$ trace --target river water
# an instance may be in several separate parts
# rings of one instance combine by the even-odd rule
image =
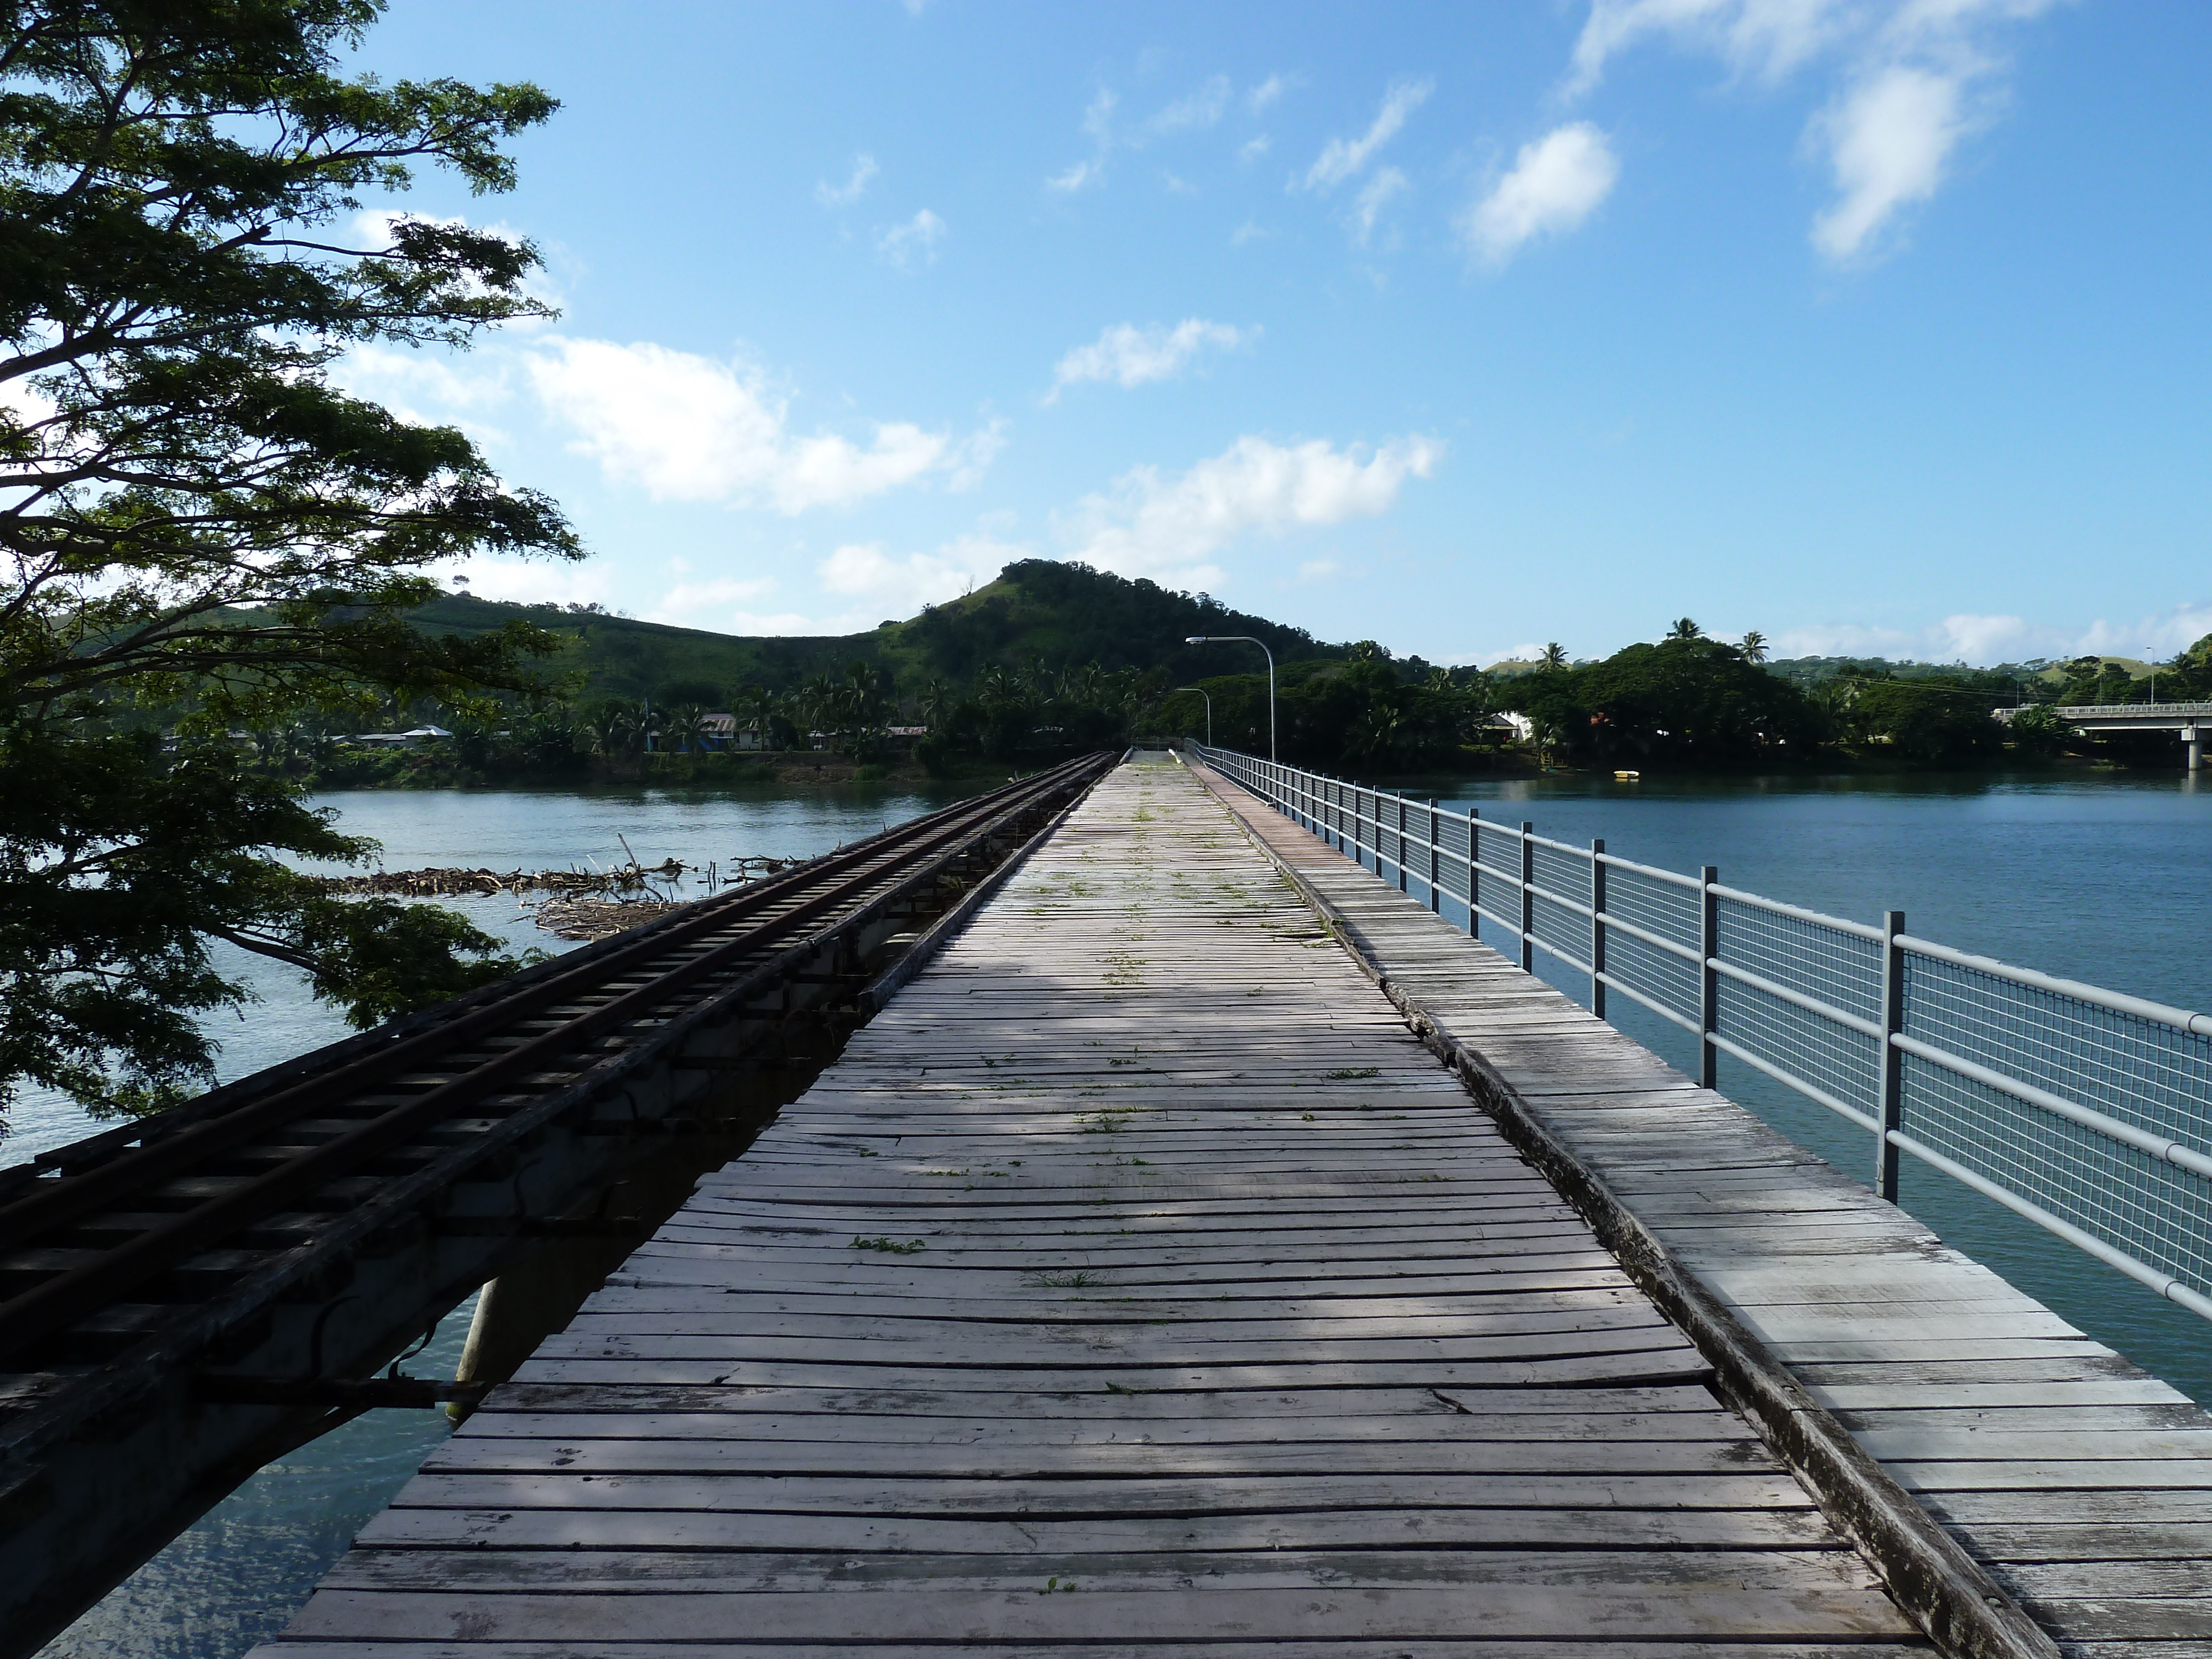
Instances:
[[[1529,780],[1421,780],[1420,790],[1573,842],[1602,836],[1611,853],[1678,870],[1715,863],[1729,884],[1862,921],[1901,908],[1916,934],[2186,1007],[2212,1008],[2212,942],[2204,896],[2212,891],[2212,787],[2173,777],[1989,775],[1642,781],[1563,776]],[[446,1431],[441,1413],[374,1412],[258,1474],[48,1647],[44,1659],[230,1659],[279,1630],[321,1574]],[[817,854],[957,797],[854,788],[794,797],[631,793],[387,792],[326,796],[348,830],[380,839],[386,868],[459,865],[532,869],[625,862],[623,840],[643,864]],[[2094,1334],[2200,1399],[2212,1399],[2212,1328],[1907,1159],[1904,1204],[1923,1222]],[[222,1021],[222,1077],[234,1077],[345,1035],[343,1023],[279,970],[243,963],[262,999],[244,1020]],[[1723,1088],[1856,1176],[1869,1160],[1857,1131],[1725,1060]],[[0,1164],[76,1138],[90,1127],[63,1102],[19,1101]],[[538,931],[511,897],[446,900],[518,944],[566,948]],[[1618,1022],[1679,1066],[1692,1060],[1674,1029],[1631,1007]],[[409,1370],[449,1376],[467,1323],[464,1307]],[[1579,997],[1583,986],[1562,971],[1554,982]]]

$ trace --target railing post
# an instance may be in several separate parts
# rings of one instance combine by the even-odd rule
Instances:
[[[1440,870],[1438,802],[1434,797],[1427,801],[1426,858],[1426,878],[1429,896],[1429,907],[1433,914],[1441,914],[1441,896],[1437,884]]]
[[[1470,937],[1480,939],[1480,885],[1479,808],[1470,805],[1468,817],[1468,896]]]
[[[1407,817],[1405,797],[1401,793],[1395,797],[1397,808],[1396,836],[1397,839],[1397,887],[1401,893],[1409,891],[1409,875],[1405,846]]]
[[[1905,930],[1905,914],[1899,910],[1884,913],[1881,1024],[1884,1033],[1879,1060],[1875,1189],[1881,1197],[1893,1203],[1898,1200],[1899,1187],[1899,1150],[1889,1139],[1889,1133],[1902,1127],[1902,1051],[1888,1039],[1905,1030],[1905,955],[1896,941]]]
[[[1719,1023],[1719,976],[1712,963],[1719,958],[1718,896],[1712,890],[1718,880],[1717,866],[1702,866],[1700,888],[1699,1006],[1699,1083],[1706,1089],[1717,1089],[1718,1051],[1711,1041]]]
[[[1533,974],[1534,957],[1534,848],[1532,838],[1534,827],[1533,822],[1522,821],[1520,834],[1520,905],[1519,909],[1520,964],[1523,971]]]
[[[1601,1020],[1607,1016],[1607,988],[1605,983],[1607,939],[1605,923],[1607,903],[1607,872],[1604,860],[1605,842],[1601,837],[1590,842],[1591,873],[1591,921],[1590,963],[1592,970],[1591,999],[1592,1012]]]

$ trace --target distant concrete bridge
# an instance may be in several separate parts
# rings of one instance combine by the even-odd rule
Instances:
[[[2187,769],[2193,773],[2201,768],[2200,726],[2212,722],[2212,702],[2185,702],[2104,705],[2063,705],[2055,707],[2055,714],[2081,731],[2165,730],[2176,732],[2187,748]],[[2020,712],[2017,708],[1997,709],[1997,718],[2008,723]]]

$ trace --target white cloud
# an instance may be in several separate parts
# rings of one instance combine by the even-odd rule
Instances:
[[[1379,214],[1388,203],[1410,187],[1405,174],[1395,167],[1387,167],[1378,169],[1357,197],[1352,216],[1354,242],[1361,247],[1369,245]]]
[[[850,544],[838,548],[817,567],[818,582],[826,592],[865,599],[874,610],[870,623],[890,616],[902,617],[917,613],[926,605],[945,602],[991,580],[1006,563],[1035,556],[1029,548],[972,535],[958,538],[931,553],[915,553],[898,559],[887,555],[880,544]]]
[[[1328,526],[1389,511],[1407,478],[1430,477],[1442,459],[1443,444],[1423,435],[1394,438],[1372,452],[1359,445],[1340,450],[1323,440],[1283,447],[1249,434],[1178,477],[1164,477],[1153,466],[1137,467],[1116,481],[1110,492],[1086,496],[1062,525],[1077,548],[1072,556],[1122,574],[1159,576],[1194,586],[1218,581],[1222,573],[1211,558],[1246,534],[1279,537],[1301,528]]]
[[[1328,559],[1317,559],[1302,562],[1297,568],[1297,580],[1303,583],[1325,580],[1340,574],[1342,567],[1337,561]]]
[[[1250,88],[1245,95],[1245,105],[1248,112],[1255,116],[1262,112],[1279,100],[1297,83],[1294,79],[1279,74],[1271,74],[1266,80]]]
[[[1258,337],[1259,328],[1240,329],[1231,325],[1194,318],[1183,320],[1171,331],[1158,325],[1143,329],[1127,323],[1108,327],[1096,343],[1071,350],[1056,364],[1054,385],[1044,401],[1054,402],[1064,386],[1084,382],[1111,382],[1126,389],[1174,377],[1205,349],[1232,349]]]
[[[2002,104],[2005,61],[1996,31],[2048,11],[2058,0],[1593,0],[1565,87],[1570,97],[1593,87],[1611,59],[1648,38],[1666,37],[1682,48],[1719,56],[1736,73],[1773,85],[1823,58],[1834,60],[1838,88],[1806,128],[1807,145],[1826,159],[1833,176],[1838,198],[1816,216],[1810,235],[1816,249],[1831,261],[1845,263],[1877,250],[1901,211],[1936,194],[1960,140],[1991,120]]]
[[[877,243],[877,252],[895,268],[904,270],[934,263],[937,246],[950,232],[944,220],[925,207],[911,219],[883,233]]]
[[[2185,603],[2166,611],[2119,623],[2100,618],[2085,626],[2064,627],[2031,623],[2016,615],[1955,614],[1917,630],[1854,624],[1811,625],[1781,630],[1769,648],[1775,657],[1815,655],[1875,656],[1985,665],[2041,657],[2060,659],[2087,654],[2167,658],[2212,632],[2212,604]]]
[[[1073,193],[1103,181],[1105,159],[1113,144],[1112,118],[1118,101],[1110,89],[1102,88],[1085,110],[1080,130],[1093,141],[1094,152],[1091,158],[1073,163],[1060,173],[1047,179],[1047,187],[1060,193]]]
[[[942,544],[934,552],[894,556],[878,542],[840,545],[815,567],[821,592],[851,601],[843,610],[812,614],[796,611],[763,613],[738,610],[729,614],[728,625],[740,634],[786,636],[840,636],[871,631],[885,619],[902,619],[919,612],[925,605],[947,601],[991,580],[1006,563],[1036,556],[1033,549],[971,533]]]
[[[1160,110],[1152,117],[1147,127],[1154,133],[1166,133],[1212,125],[1220,119],[1229,103],[1231,87],[1226,76],[1216,75],[1184,98]]]
[[[1820,118],[1818,129],[1826,140],[1840,199],[1815,219],[1812,236],[1816,247],[1832,260],[1844,261],[1856,256],[1901,206],[1932,198],[1941,181],[1946,161],[1963,133],[1959,80],[1907,66],[1892,66],[1867,79]]]
[[[646,613],[646,620],[674,626],[699,627],[708,613],[724,606],[735,607],[772,593],[779,585],[774,577],[743,579],[718,579],[678,583],[668,590],[653,610]]]
[[[1261,134],[1248,141],[1238,149],[1237,156],[1240,162],[1249,164],[1263,157],[1272,147],[1272,140],[1267,134]]]
[[[835,433],[798,437],[787,431],[786,406],[757,369],[654,345],[561,338],[525,358],[532,382],[547,408],[578,434],[569,448],[596,460],[611,481],[642,486],[654,499],[763,505],[790,514],[818,506],[841,505],[917,481],[936,471],[975,465],[997,441],[995,428],[963,444],[906,422],[878,423],[866,447]]]
[[[1595,0],[1573,53],[1568,92],[1577,94],[1596,84],[1608,60],[1649,36],[1666,34],[1723,57],[1737,71],[1775,82],[1825,49],[1854,24],[1862,6],[1842,0]]]
[[[856,155],[851,176],[844,185],[833,186],[826,181],[818,181],[815,192],[817,202],[827,210],[848,206],[859,200],[879,170],[872,155],[863,153]]]
[[[1268,240],[1273,234],[1254,221],[1248,220],[1238,227],[1231,235],[1230,240],[1232,246],[1242,246],[1255,241]]]
[[[1519,149],[1513,169],[1468,210],[1461,226],[1471,252],[1491,262],[1502,264],[1533,237],[1571,230],[1589,216],[1612,191],[1620,168],[1603,133],[1589,122],[1568,124]]]
[[[457,575],[466,578],[466,591],[481,599],[518,604],[605,604],[611,595],[611,574],[605,566],[547,562],[543,562],[476,556],[459,564]]]
[[[1302,181],[1306,189],[1327,190],[1361,172],[1377,150],[1401,130],[1409,116],[1432,93],[1433,82],[1399,80],[1389,86],[1379,112],[1365,134],[1357,140],[1331,138]]]
[[[946,487],[952,493],[963,493],[978,486],[991,465],[1006,447],[1006,420],[996,417],[950,449],[945,456],[948,471]]]

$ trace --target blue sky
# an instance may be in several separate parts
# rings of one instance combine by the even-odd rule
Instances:
[[[475,565],[473,591],[497,597],[593,600],[647,617],[732,632],[854,632],[957,593],[1016,556],[1072,557],[1435,661],[1488,661],[1551,639],[1595,656],[1692,616],[1717,635],[1759,629],[1787,652],[1850,650],[1984,661],[2089,649],[2167,653],[2211,631],[2212,7],[2166,0],[1541,0],[1511,5],[1000,6],[949,0],[766,5],[397,0],[361,57],[380,75],[537,80],[565,107],[518,145],[522,187],[487,201],[427,179],[404,207],[501,225],[541,245],[559,322],[507,331],[464,357],[371,350],[343,367],[356,389],[475,433],[506,476],[559,496],[596,554],[580,568]]]

